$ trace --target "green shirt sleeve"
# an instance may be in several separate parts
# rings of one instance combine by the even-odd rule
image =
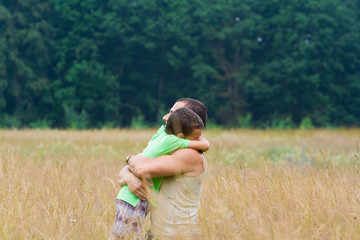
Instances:
[[[169,135],[164,131],[158,136],[154,139],[151,140],[148,145],[144,150],[142,154],[143,156],[151,158],[157,157],[159,156],[172,154],[174,151],[183,148],[187,148],[191,140],[179,138],[174,135]]]

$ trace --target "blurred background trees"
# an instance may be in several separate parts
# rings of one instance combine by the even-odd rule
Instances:
[[[360,1],[348,0],[225,0],[221,1],[207,0],[150,1],[140,0],[117,1],[113,0],[0,0],[0,127],[69,127],[73,128],[147,126],[160,124],[162,116],[178,97],[192,97],[202,101],[208,106],[210,123],[230,127],[267,127],[280,128],[297,127],[360,126],[360,25],[359,17]]]

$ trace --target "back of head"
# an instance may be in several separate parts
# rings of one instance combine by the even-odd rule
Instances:
[[[207,118],[207,111],[206,107],[203,103],[198,100],[190,98],[181,98],[176,101],[177,102],[181,102],[185,103],[186,108],[188,108],[195,112],[202,120],[203,121],[203,125],[206,126]]]
[[[176,135],[180,133],[183,133],[185,137],[192,133],[194,129],[203,129],[204,127],[202,119],[192,110],[188,108],[180,108],[172,112],[167,121],[166,124],[165,130],[167,134],[172,134]]]

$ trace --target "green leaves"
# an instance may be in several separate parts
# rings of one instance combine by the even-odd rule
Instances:
[[[360,114],[359,110],[360,34],[358,1],[347,0],[269,1],[247,0],[205,1],[201,0],[155,1],[139,0],[135,1],[57,0],[42,1],[38,0],[5,0],[0,3],[0,115],[8,116],[6,122],[16,122],[15,126],[43,123],[52,127],[98,127],[110,121],[112,126],[129,126],[140,119],[142,123],[159,123],[162,113],[179,97],[191,97],[200,99],[208,106],[209,117],[214,123],[228,126],[263,127],[270,124],[274,127],[307,125],[311,118],[311,126],[344,125],[359,125]]]

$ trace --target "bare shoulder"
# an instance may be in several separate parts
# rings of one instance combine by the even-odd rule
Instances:
[[[196,161],[204,159],[203,158],[203,154],[193,149],[188,148],[184,149],[180,149],[176,151],[173,155],[176,155],[178,158],[192,160]]]
[[[193,149],[181,149],[176,151],[173,155],[177,154],[177,159],[187,166],[187,170],[184,174],[189,177],[196,177],[203,173],[206,167],[206,160],[203,154]]]

